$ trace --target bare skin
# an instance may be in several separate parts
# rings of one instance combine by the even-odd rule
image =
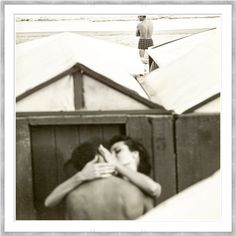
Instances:
[[[136,36],[139,36],[141,40],[142,39],[151,39],[153,34],[153,25],[151,21],[146,19],[146,17],[142,16],[138,16],[139,21],[141,21],[137,26]],[[139,49],[139,54],[141,58],[143,58],[145,54],[145,49]]]
[[[97,163],[100,159],[98,155],[96,155],[94,159],[86,164],[82,171],[78,172],[70,178],[55,188],[46,199],[44,203],[46,207],[53,207],[59,204],[67,194],[83,183],[87,181],[88,181],[101,178],[106,178],[110,176],[111,176],[114,171],[114,167],[112,164],[101,162],[103,163]]]
[[[118,172],[122,175],[129,181],[138,187],[148,195],[154,199],[159,197],[161,193],[161,187],[158,183],[154,181],[149,177],[141,173],[137,172],[137,168],[139,161],[139,155],[138,151],[130,151],[127,145],[125,145],[123,141],[121,141],[116,143],[110,148],[113,153],[117,151],[116,156],[110,152],[104,147],[101,144],[99,147],[99,151],[104,158],[107,162],[112,164]]]
[[[64,182],[54,189],[50,195],[45,199],[45,206],[49,207],[53,207],[59,204],[66,196],[66,208],[67,209],[66,218],[69,219],[135,219],[145,213],[153,207],[153,200],[159,197],[161,193],[161,189],[160,185],[144,174],[137,172],[137,167],[139,163],[139,151],[130,151],[127,145],[120,141],[111,146],[111,152],[101,145],[100,145],[98,150],[99,152],[92,161],[88,162],[83,169]],[[113,176],[114,172],[118,172],[124,178],[120,178]]]
[[[71,220],[132,220],[136,219],[144,214],[154,207],[154,203],[152,198],[143,193],[140,189],[131,183],[115,176],[108,177],[110,178],[105,178],[97,179],[93,181],[87,182],[71,192],[66,198],[66,206],[67,212],[66,219]]]

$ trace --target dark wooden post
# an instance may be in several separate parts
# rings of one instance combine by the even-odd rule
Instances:
[[[174,147],[174,135],[173,116],[162,115],[164,116],[160,116],[151,118],[153,137],[153,159],[154,179],[161,184],[162,188],[162,193],[160,198],[159,198],[157,204],[168,198],[174,195],[177,191],[176,186],[177,188],[176,164],[176,157]]]
[[[78,67],[78,70],[73,73],[74,89],[74,100],[75,110],[79,110],[83,108],[84,108],[85,104],[84,97],[84,93],[83,76],[83,70],[80,70]]]
[[[34,208],[33,183],[32,178],[32,171],[31,150],[30,131],[27,119],[19,118],[16,122],[16,220],[36,220],[36,212]]]

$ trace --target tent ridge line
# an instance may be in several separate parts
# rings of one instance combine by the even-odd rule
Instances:
[[[16,97],[16,102],[18,102],[29,96],[35,92],[57,81],[70,74],[75,74],[73,73],[78,72],[83,74],[87,74],[94,77],[99,81],[104,84],[126,95],[143,104],[148,106],[150,108],[160,109],[161,112],[165,111],[165,113],[171,113],[162,106],[158,104],[148,100],[135,93],[135,92],[113,81],[105,76],[98,73],[86,66],[80,63],[75,63],[74,65],[65,71],[42,83],[24,92]]]
[[[187,38],[193,36],[197,34],[203,33],[208,31],[216,29],[216,27],[214,28],[210,28],[206,30],[194,33],[183,37],[172,40],[161,44],[153,47],[150,49],[154,49],[168,44],[181,40],[185,38]]]
[[[161,111],[162,109],[166,111],[165,108],[142,97],[130,89],[127,88],[113,81],[105,76],[98,73],[86,66],[82,64],[78,63],[76,65],[78,69],[83,71],[83,73],[91,76],[96,78],[98,81],[112,88],[117,90],[141,103],[148,106],[150,108],[159,108]]]
[[[188,109],[181,113],[184,114],[189,113],[194,111],[195,110],[208,103],[219,97],[220,97],[220,93],[221,92],[217,93],[206,99],[199,103]]]

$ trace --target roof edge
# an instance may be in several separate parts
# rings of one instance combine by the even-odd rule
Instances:
[[[74,73],[77,69],[75,65],[65,71],[44,82],[26,91],[16,97],[16,102],[18,102],[22,100],[28,96],[29,96],[35,92],[41,89],[46,87],[51,84],[57,81],[70,74]]]
[[[205,105],[210,102],[219,97],[220,97],[220,93],[217,93],[208,98],[195,105],[190,108],[189,108],[181,113],[182,114],[184,114],[192,112],[197,109],[203,106],[204,105]]]
[[[88,67],[82,64],[78,63],[77,64],[78,69],[83,71],[83,73],[84,73],[91,76],[95,78],[100,82],[126,95],[143,104],[149,107],[150,108],[160,109],[162,111],[171,113],[162,106],[147,99],[139,95],[139,94],[132,90],[126,87],[115,82],[107,77],[100,74],[94,71]]]
[[[149,108],[156,109],[160,110],[161,113],[165,113],[171,114],[172,112],[167,110],[162,106],[147,99],[139,95],[139,94],[132,90],[124,86],[117,83],[105,76],[100,74],[86,66],[80,63],[76,63],[75,65],[65,71],[42,83],[28,90],[21,94],[16,97],[16,102],[18,102],[29,96],[35,92],[46,87],[47,86],[63,78],[63,77],[78,71],[91,76],[100,82],[124,94],[141,103],[149,107]]]

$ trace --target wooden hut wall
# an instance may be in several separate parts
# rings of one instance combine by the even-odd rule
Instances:
[[[176,147],[177,161],[178,191],[181,191],[191,185],[213,174],[216,170],[220,168],[220,114],[191,114],[187,115],[180,115],[176,121]]]
[[[30,128],[27,119],[20,119],[22,120],[17,120],[16,125],[16,219],[21,220],[33,220],[37,219],[36,214],[36,209],[34,208],[33,189],[32,167],[31,150]]]
[[[131,117],[127,120],[126,133],[131,137],[135,138],[143,144],[147,149],[151,158],[150,162],[152,166],[152,172],[151,174],[154,179],[161,184],[163,190],[161,196],[156,203],[157,204],[170,197],[177,193],[176,189],[177,185],[176,180],[176,158],[174,152],[174,142],[173,117],[169,115],[160,115],[158,116],[153,116],[147,117],[143,116],[139,117]]]
[[[43,204],[46,197],[52,190],[57,185],[65,179],[63,171],[63,165],[69,158],[74,147],[83,142],[93,139],[97,139],[106,145],[108,140],[114,135],[119,134],[127,134],[137,139],[146,146],[151,158],[152,172],[152,177],[162,185],[163,192],[157,204],[172,196],[190,185],[203,178],[208,176],[219,168],[219,115],[184,115],[177,117],[176,122],[174,116],[170,115],[154,115],[143,112],[143,114],[90,115],[76,115],[72,116],[60,115],[55,116],[21,117],[17,118],[17,162],[17,219],[63,219],[63,205],[59,206],[54,209],[46,209]]]
[[[17,176],[18,202],[17,219],[63,219],[63,205],[53,209],[48,209],[44,207],[44,201],[47,195],[61,182],[65,179],[63,171],[63,165],[70,157],[72,150],[80,143],[93,139],[99,140],[106,145],[108,140],[114,135],[119,134],[127,134],[137,139],[146,146],[151,157],[152,171],[152,176],[162,185],[165,190],[160,201],[162,201],[176,193],[175,170],[175,158],[172,152],[173,150],[173,134],[171,116],[125,115],[117,116],[87,116],[59,117],[17,118],[17,131],[18,135],[24,133],[28,135],[27,146],[21,145],[24,140],[17,146],[17,159],[21,158],[17,163]],[[27,209],[29,201],[32,202],[31,214],[25,215],[24,209]],[[22,165],[27,165],[26,171],[23,176],[28,175],[24,178],[21,177],[22,172]],[[22,196],[21,189],[29,188],[30,192],[25,193],[26,197]],[[26,152],[29,154],[25,157],[29,161],[22,161]],[[153,134],[158,131],[158,135]],[[157,141],[158,145],[153,143]],[[154,158],[157,154],[158,158]]]

